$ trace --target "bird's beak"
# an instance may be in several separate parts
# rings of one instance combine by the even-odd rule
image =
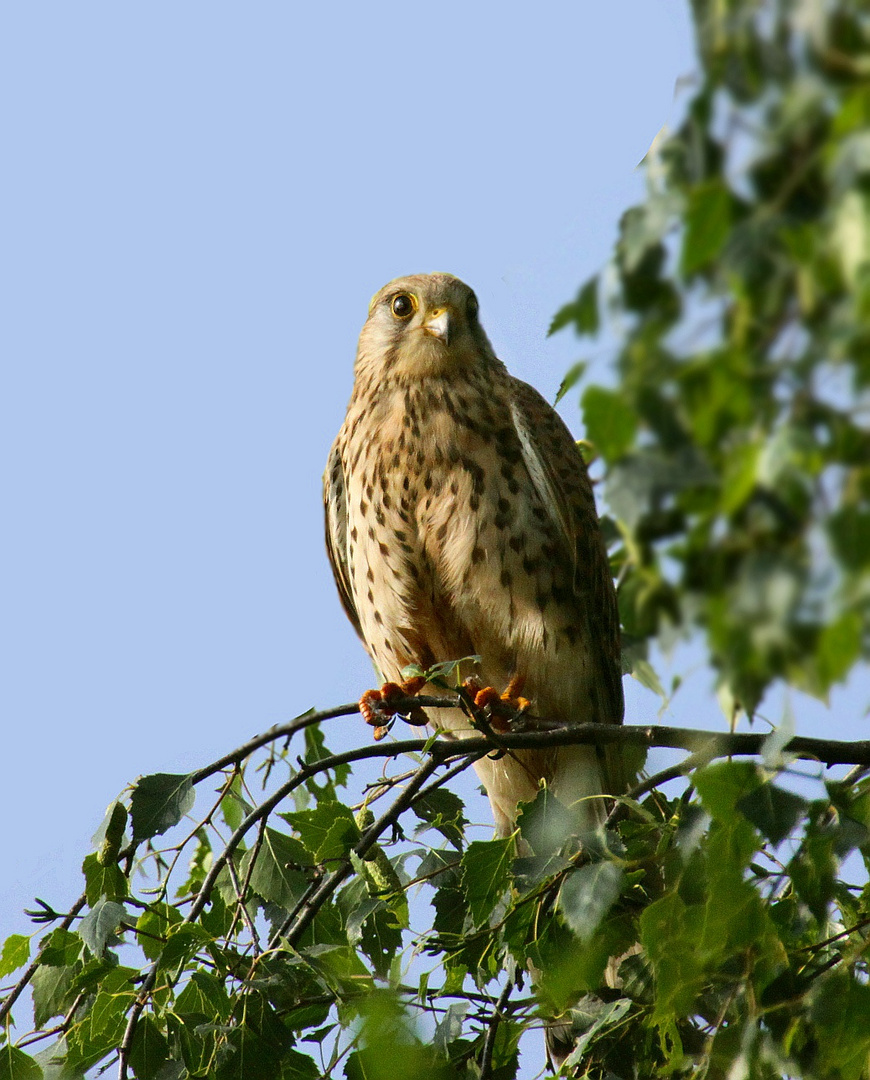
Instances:
[[[423,324],[424,331],[443,341],[445,345],[449,344],[449,336],[450,326],[449,313],[446,308],[440,308],[431,312]]]

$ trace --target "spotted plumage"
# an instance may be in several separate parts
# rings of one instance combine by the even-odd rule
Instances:
[[[376,293],[360,336],[353,391],[345,420],[332,448],[324,479],[327,546],[343,606],[385,681],[400,681],[403,667],[480,655],[479,681],[502,690],[519,675],[534,715],[558,722],[622,722],[623,708],[616,599],[587,471],[567,427],[536,390],[510,375],[496,356],[479,322],[476,296],[468,286],[448,274],[398,278]],[[476,765],[502,835],[513,827],[517,801],[533,798],[542,779],[587,822],[600,819],[602,793],[620,788],[617,764],[591,747],[568,747],[485,759]],[[461,711],[443,709],[429,719],[456,735],[469,731],[469,720]]]

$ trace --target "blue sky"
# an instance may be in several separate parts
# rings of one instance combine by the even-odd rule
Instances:
[[[340,607],[323,550],[319,478],[350,394],[355,343],[371,294],[397,274],[448,269],[476,288],[489,337],[511,370],[552,398],[565,371],[581,354],[593,360],[592,376],[609,381],[606,352],[591,353],[566,334],[544,337],[553,312],[607,259],[620,213],[643,194],[638,164],[659,128],[675,114],[674,86],[694,65],[686,3],[676,0],[410,5],[235,5],[190,0],[182,4],[6,4],[0,19],[0,84],[4,143],[0,427],[3,460],[2,711],[4,828],[0,837],[0,935],[33,930],[20,911],[37,894],[61,907],[80,891],[78,867],[107,804],[139,773],[192,769],[303,709],[353,700],[372,683],[371,668]],[[686,696],[668,719],[719,722],[708,698]],[[629,688],[629,720],[652,720],[659,706],[652,694]],[[369,737],[360,722],[349,719],[331,741],[350,746]],[[575,393],[561,411],[579,435]]]

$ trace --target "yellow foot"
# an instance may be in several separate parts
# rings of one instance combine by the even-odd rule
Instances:
[[[417,676],[402,683],[386,682],[378,689],[372,689],[365,692],[359,702],[359,708],[365,722],[374,728],[374,740],[379,741],[387,734],[392,718],[397,712],[393,704],[397,700],[415,696],[422,689],[426,682],[424,677]],[[423,726],[426,722],[426,717],[422,710],[415,707],[408,712],[407,721],[416,726]]]
[[[488,709],[490,722],[495,731],[507,731],[510,727],[510,722],[516,712],[525,712],[530,706],[529,700],[521,696],[525,681],[525,676],[515,675],[510,681],[505,691],[501,694],[492,686],[481,687],[479,682],[473,678],[466,679],[463,686],[473,698],[475,706],[480,709]]]

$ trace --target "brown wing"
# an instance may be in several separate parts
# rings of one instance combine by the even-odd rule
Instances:
[[[362,638],[361,626],[351,586],[351,577],[348,560],[347,512],[345,479],[339,444],[337,439],[331,449],[323,479],[323,493],[325,516],[325,534],[327,553],[343,607],[358,635]]]
[[[582,624],[588,627],[587,647],[593,659],[599,702],[599,720],[621,724],[624,711],[621,664],[619,619],[614,585],[585,464],[568,429],[556,412],[534,388],[514,377],[512,381],[512,409],[514,425],[522,446],[524,462],[539,495],[565,540],[573,560],[573,592]]]

